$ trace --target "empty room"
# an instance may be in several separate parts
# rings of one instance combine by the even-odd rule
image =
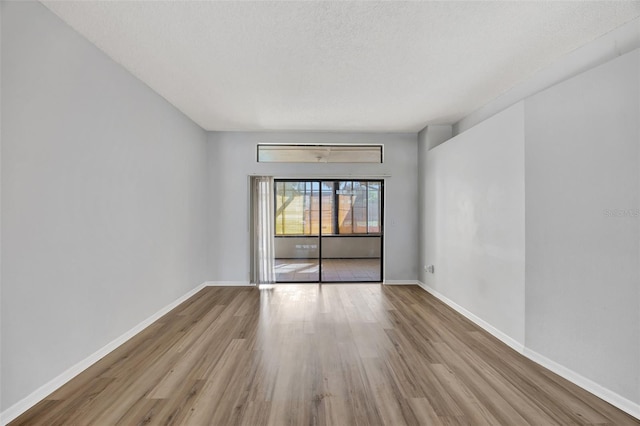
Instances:
[[[640,1],[0,1],[0,425],[46,425],[640,425]]]

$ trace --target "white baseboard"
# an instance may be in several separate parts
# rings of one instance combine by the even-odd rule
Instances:
[[[385,285],[418,285],[418,281],[414,280],[386,280],[382,283]]]
[[[203,284],[206,286],[254,286],[256,285],[247,281],[208,281]]]
[[[161,317],[194,295],[205,287],[208,283],[203,283],[179,298],[162,308],[117,338],[68,369],[4,411],[0,413],[0,425],[4,426],[32,407],[79,374],[146,328]]]
[[[418,280],[418,285],[431,294],[500,340],[507,345],[533,361],[564,378],[623,411],[639,419],[640,419],[640,404],[635,403],[604,387],[588,379],[568,368],[549,359],[530,349],[498,330],[475,315],[446,297],[432,288],[423,283]]]
[[[623,411],[639,419],[640,419],[640,404],[635,403],[579,374],[572,370],[528,348],[525,348],[523,355],[540,365],[564,378]]]
[[[420,281],[418,281],[418,285],[431,294],[480,327],[513,349],[522,354],[524,350],[524,345],[501,331],[466,309]]]

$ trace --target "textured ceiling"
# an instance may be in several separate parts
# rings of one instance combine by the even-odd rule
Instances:
[[[417,131],[429,124],[454,123],[563,55],[640,15],[640,1],[498,2],[471,1],[417,2],[273,2],[269,1],[249,2],[133,1],[111,2],[85,1],[43,1],[48,8],[204,128],[211,130],[403,131]]]

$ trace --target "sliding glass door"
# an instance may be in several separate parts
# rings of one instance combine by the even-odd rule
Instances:
[[[382,281],[383,213],[383,180],[275,180],[275,238],[276,282],[378,282]]]
[[[275,260],[276,282],[318,282],[320,278],[319,250],[320,222],[320,181],[291,181],[275,180]]]
[[[359,180],[355,181],[338,180],[322,183],[332,186],[332,226],[327,228],[323,227],[321,235],[321,281],[326,282],[380,282],[382,278],[382,181]]]

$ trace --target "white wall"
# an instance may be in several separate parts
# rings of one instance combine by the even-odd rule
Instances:
[[[432,186],[432,181],[426,182],[427,171],[426,164],[429,151],[436,146],[446,141],[452,137],[452,126],[448,125],[431,125],[424,128],[418,135],[418,209],[419,215],[418,232],[419,236],[418,249],[418,280],[423,283],[426,281],[425,259],[432,257],[432,254],[427,252],[434,246],[431,243],[434,232],[431,228],[433,227],[427,210],[432,206],[432,200],[428,199],[433,191]]]
[[[361,237],[331,236],[322,238],[322,257],[332,259],[345,258],[349,259],[362,258],[380,258],[382,252],[381,243],[381,237]],[[315,237],[276,237],[274,246],[276,258],[292,259],[300,258],[304,259],[313,258],[318,258],[318,254],[319,241],[317,236]]]
[[[262,133],[210,132],[209,137],[210,193],[210,204],[212,224],[209,251],[209,269],[212,281],[237,282],[247,283],[250,279],[249,218],[249,175],[258,174],[279,177],[315,177],[322,176],[353,177],[364,176],[374,177],[387,175],[385,185],[386,206],[385,211],[385,275],[387,280],[416,280],[417,276],[417,165],[416,134],[311,133]],[[256,143],[384,143],[384,164],[302,164],[256,163]]]
[[[640,402],[640,292],[639,207],[640,80],[639,54],[636,50],[542,92],[526,100],[526,344],[528,348],[633,401]]]
[[[420,281],[520,344],[524,344],[524,136],[523,105],[519,103],[464,133],[430,149],[430,140],[423,133],[419,139],[420,155],[422,209],[420,219],[422,223],[421,266],[434,265],[435,273],[420,272]]]
[[[204,281],[207,242],[206,133],[150,89],[90,44],[37,2],[2,2],[2,178],[2,324],[2,411]]]
[[[274,242],[275,258],[294,259],[301,259],[318,258],[319,254],[318,252],[319,245],[318,236],[314,237],[276,237]]]
[[[640,414],[640,50],[628,51],[626,44],[619,49],[628,52],[587,71],[556,81],[556,85],[512,105],[437,147],[429,137],[429,128],[419,134],[421,264],[435,264],[435,274],[420,272],[420,280],[499,336],[522,343],[525,354],[639,418]],[[618,38],[609,35],[581,52],[583,62],[600,61],[604,46]],[[468,117],[471,123],[487,111],[482,110]],[[498,263],[488,257],[498,254]],[[621,30],[636,34],[627,26]],[[584,52],[595,54],[591,60]]]
[[[322,256],[325,258],[380,258],[381,252],[381,237],[341,237],[337,236],[333,237],[324,238],[322,242]]]

